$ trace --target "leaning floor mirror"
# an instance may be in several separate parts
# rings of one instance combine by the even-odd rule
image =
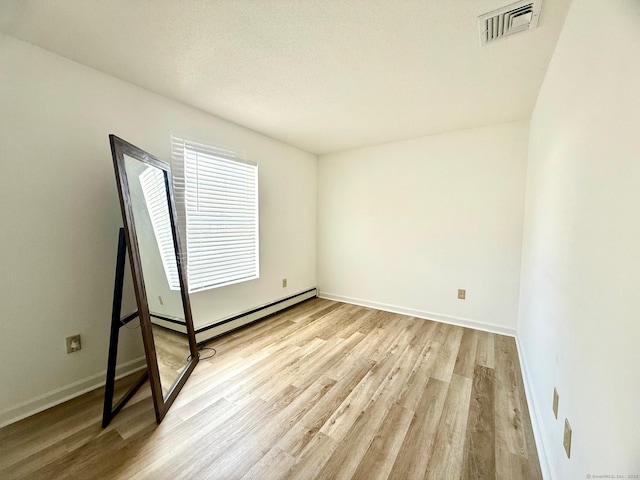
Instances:
[[[147,373],[152,393],[157,423],[160,423],[198,362],[198,355],[188,293],[187,278],[176,225],[176,214],[170,166],[137,147],[115,136],[109,135],[124,226],[124,246],[128,252],[137,302],[137,315],[139,319],[147,365]],[[133,316],[129,315],[119,321],[123,322]]]

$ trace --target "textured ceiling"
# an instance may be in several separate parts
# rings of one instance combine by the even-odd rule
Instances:
[[[171,0],[58,0],[0,0],[0,31],[142,87],[242,125],[315,154],[319,154],[455,130],[529,118],[571,0],[544,0],[538,28],[480,48],[476,16],[511,2],[507,0]]]

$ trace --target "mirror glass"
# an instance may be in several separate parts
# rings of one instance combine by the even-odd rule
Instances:
[[[110,139],[124,224],[124,234],[136,296],[137,310],[147,363],[147,371],[155,409],[157,423],[161,421],[198,361],[198,355],[188,293],[187,280],[176,228],[176,217],[169,165],[135,146],[111,134]]]
[[[164,171],[157,167],[148,165],[125,154],[124,159],[142,270],[142,278],[145,288],[162,391],[165,399],[187,365],[191,357],[177,267],[176,253],[174,248]]]

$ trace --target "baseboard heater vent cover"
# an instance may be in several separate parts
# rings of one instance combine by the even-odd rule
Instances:
[[[200,345],[218,336],[225,334],[276,313],[289,307],[306,300],[317,296],[317,289],[315,287],[269,303],[229,317],[207,326],[196,329],[196,342]]]

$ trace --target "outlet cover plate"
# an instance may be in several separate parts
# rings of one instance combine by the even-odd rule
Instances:
[[[462,289],[458,289],[458,299],[465,300],[466,298],[466,290]]]
[[[66,348],[67,354],[73,353],[77,351],[81,350],[81,337],[79,333],[78,335],[74,335],[72,336],[66,337],[65,342],[66,340]]]

